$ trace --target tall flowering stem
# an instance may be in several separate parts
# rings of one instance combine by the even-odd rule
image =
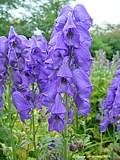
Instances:
[[[34,111],[32,111],[36,108],[40,110],[41,110],[41,106],[40,95],[39,93],[41,93],[46,83],[46,74],[44,70],[45,66],[44,65],[44,61],[46,60],[46,56],[47,42],[43,37],[42,35],[38,36],[34,36],[30,39],[27,39],[25,36],[17,34],[12,26],[11,25],[9,33],[8,38],[4,37],[0,37],[0,111],[2,111],[3,101],[2,97],[3,93],[8,86],[7,94],[8,93],[7,99],[8,97],[9,113],[9,117],[11,132],[11,144],[13,153],[13,157],[11,157],[15,160],[16,159],[15,154],[15,149],[13,135],[13,129],[14,123],[10,122],[12,121],[12,115],[11,117],[12,110],[11,108],[13,103],[20,118],[23,123],[25,123],[25,120],[32,118],[33,141],[34,149],[35,151],[36,149],[36,142],[35,144],[36,138],[35,124]],[[32,84],[36,83],[38,87],[38,91],[31,89]],[[6,85],[6,80],[8,80],[8,85]]]
[[[12,84],[11,75],[11,71],[9,68],[9,74],[8,87],[8,91],[7,89],[8,96],[7,94],[8,98],[8,102],[9,116],[8,115],[9,120],[10,134],[10,138],[12,150],[12,159],[17,160],[16,157],[15,145],[13,133],[13,126],[12,111],[12,102],[11,98],[12,90]]]
[[[69,156],[68,143],[68,124],[66,124],[64,131],[64,158],[65,160],[69,160]],[[69,110],[68,105],[68,100],[67,96],[69,95],[65,94],[65,98],[66,110],[66,119],[65,117],[67,123],[68,120],[68,114]]]
[[[33,144],[35,152],[36,150],[36,137],[35,124],[35,116],[34,118],[35,114],[34,116],[34,110],[32,110],[32,128],[33,140]],[[35,96],[34,93],[34,84],[32,84],[32,95],[33,101]]]
[[[116,136],[115,125],[113,123],[113,142],[112,155],[112,159],[114,159],[114,151],[116,143]]]
[[[69,159],[68,152],[68,127],[72,122],[74,116],[76,120],[76,130],[78,130],[78,119],[80,115],[87,116],[90,111],[90,98],[92,90],[92,85],[89,77],[90,75],[90,70],[92,62],[92,58],[89,50],[92,42],[92,39],[88,30],[92,24],[92,20],[88,13],[83,5],[79,4],[72,8],[68,6],[63,7],[60,12],[56,21],[52,35],[48,45],[48,56],[45,62],[46,66],[47,85],[45,87],[41,95],[41,101],[44,106],[46,106],[50,117],[49,117],[48,121],[49,125],[49,131],[53,131],[62,132],[63,130],[64,136],[64,158],[65,160]],[[71,105],[68,101],[68,97],[72,100],[75,105]],[[77,107],[74,110],[73,106]],[[75,114],[74,113],[75,110]]]

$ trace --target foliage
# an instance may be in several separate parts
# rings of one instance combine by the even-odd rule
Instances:
[[[119,24],[117,25],[106,24],[103,28],[96,25],[97,26],[94,26],[92,31],[91,32],[93,36],[93,44],[91,48],[92,55],[95,56],[95,51],[99,49],[103,49],[106,53],[107,58],[108,58],[110,61],[115,53],[116,55],[116,52],[120,50],[120,26]]]
[[[0,0],[0,22],[1,20],[0,29],[0,35],[7,35],[10,26],[13,25],[18,34],[23,34],[28,37],[31,37],[34,33],[34,31],[38,31],[43,33],[48,40],[50,38],[50,36],[54,22],[58,14],[58,12],[62,6],[71,1],[72,0],[53,0],[43,1],[31,0],[30,2],[26,0],[14,0],[10,1],[6,0],[2,0],[1,2]],[[17,18],[14,17],[15,12],[18,13],[20,12],[21,16]]]

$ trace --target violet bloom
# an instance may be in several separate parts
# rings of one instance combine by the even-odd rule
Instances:
[[[53,131],[62,132],[65,126],[65,118],[64,114],[52,114],[50,118],[48,119],[49,127],[49,131]]]
[[[41,109],[41,107],[40,94],[45,86],[45,84],[47,80],[47,74],[44,69],[45,67],[44,62],[46,59],[47,41],[41,36],[37,36],[33,37],[29,40],[25,37],[16,33],[13,27],[11,27],[9,32],[8,41],[8,52],[7,56],[9,63],[9,67],[12,71],[12,74],[13,86],[10,86],[13,88],[12,92],[13,102],[16,107],[18,114],[19,112],[20,117],[23,122],[31,117],[30,114],[31,110],[35,108]],[[25,105],[22,105],[24,101]],[[38,87],[39,89],[36,88]]]
[[[12,26],[11,28],[10,26],[10,29],[8,37],[8,57],[9,63],[12,68],[12,69],[16,70],[14,69],[23,70],[25,67],[24,52],[25,49],[30,47],[29,44],[29,42],[26,37],[25,37],[21,35],[17,35],[17,34]]]
[[[92,40],[88,30],[91,25],[92,21],[91,17],[90,17],[83,5],[76,5],[74,9],[68,6],[63,7],[56,21],[54,28],[48,47],[48,58],[46,61],[46,68],[48,75],[48,81],[52,83],[48,83],[43,91],[44,95],[44,102],[46,99],[46,105],[48,109],[51,114],[49,121],[49,130],[55,130],[59,132],[63,130],[66,122],[62,122],[66,120],[63,118],[61,118],[61,114],[65,116],[67,114],[69,115],[72,122],[73,113],[72,110],[72,106],[69,107],[68,113],[61,113],[64,110],[61,102],[57,100],[56,104],[56,97],[61,95],[62,99],[66,93],[74,100],[78,111],[78,115],[87,116],[90,111],[90,98],[92,90],[92,86],[91,82],[89,78],[91,65],[92,63],[92,58],[89,50]],[[59,125],[56,125],[58,121]],[[52,86],[53,83],[53,88]]]
[[[116,72],[116,77],[114,78],[110,87],[107,94],[104,105],[104,117],[100,125],[100,130],[101,132],[105,132],[108,127],[109,124],[115,124],[119,129],[119,125],[118,121],[119,123],[120,111],[120,97],[119,99],[120,95],[120,63],[119,65]]]
[[[8,50],[7,43],[7,38],[5,37],[0,37],[0,113],[2,111],[3,101],[2,96],[5,88],[7,75],[6,65],[7,63],[7,57],[6,59],[7,55],[7,48]]]
[[[22,123],[23,121],[24,123],[25,119],[30,119],[31,117],[30,113],[31,109],[30,105],[24,96],[24,95],[17,91],[13,92],[12,96],[13,104],[14,104],[16,108],[18,113],[19,113]]]

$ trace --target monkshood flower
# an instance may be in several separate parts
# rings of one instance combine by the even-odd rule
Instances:
[[[7,70],[6,69],[7,59],[6,61],[7,51],[7,38],[5,37],[0,37],[0,113],[2,110],[3,103],[2,96],[5,88],[6,82]]]
[[[106,97],[104,105],[104,116],[102,121],[100,125],[100,130],[101,132],[105,132],[108,127],[109,124],[114,124],[118,127],[116,128],[119,128],[120,110],[120,63],[119,61],[119,65],[117,69],[115,78],[112,80],[112,84],[111,84]]]
[[[41,96],[42,102],[48,109],[51,114],[51,116],[48,121],[49,123],[49,131],[54,130],[58,132],[62,132],[66,124],[72,122],[73,111],[70,105],[65,111],[66,105],[64,101],[66,94],[70,96],[74,101],[78,111],[78,115],[87,116],[90,111],[90,101],[89,101],[91,94],[92,90],[92,86],[91,82],[89,78],[91,65],[92,63],[92,58],[89,49],[91,45],[92,39],[90,35],[88,30],[92,24],[92,20],[83,5],[76,5],[73,10],[70,6],[65,6],[60,12],[55,24],[54,28],[48,47],[48,57],[46,61],[45,60],[46,65],[46,69],[48,74],[48,79],[49,83],[45,87]],[[68,119],[70,118],[67,123],[65,118],[68,113]]]
[[[13,27],[10,27],[10,29],[8,37],[8,51],[7,55],[8,63],[7,67],[8,71],[8,81],[13,81],[13,84],[11,85],[12,91],[13,92],[9,94],[12,94],[13,104],[15,105],[16,109],[20,116],[22,122],[24,122],[25,119],[29,119],[30,117],[30,112],[33,107],[32,103],[32,99],[29,97],[33,97],[31,96],[30,95],[29,84],[27,78],[24,73],[25,65],[25,53],[24,51],[29,48],[30,48],[30,44],[26,37],[22,36],[23,35],[18,35],[15,31]]]
[[[13,27],[10,28],[7,44],[8,46],[7,60],[8,59],[9,78],[7,79],[11,79],[13,81],[12,90],[12,94],[13,104],[15,105],[16,109],[20,116],[22,122],[24,122],[26,118],[27,119],[31,118],[30,112],[35,108],[41,109],[40,93],[41,93],[45,85],[47,77],[45,72],[44,69],[44,62],[46,59],[47,41],[41,36],[35,36],[28,40],[25,36],[21,35],[18,35],[15,31]],[[40,88],[38,90],[37,86],[38,87]]]
[[[40,90],[44,87],[44,83],[46,82],[47,77],[47,73],[46,73],[44,68],[45,68],[44,60],[45,61],[47,57],[46,51],[47,49],[47,41],[41,36],[35,36],[30,39],[31,48],[27,50],[26,51],[27,55],[26,53],[25,63],[26,61],[25,71],[26,75],[28,75],[30,82],[31,83],[37,82]],[[42,82],[42,86],[41,84]]]
[[[8,56],[9,64],[12,68],[12,69],[16,70],[20,70],[20,71],[24,70],[25,66],[25,54],[24,50],[27,48],[30,48],[30,46],[29,42],[25,36],[19,35],[16,33],[13,27],[10,27],[10,29],[8,37]]]

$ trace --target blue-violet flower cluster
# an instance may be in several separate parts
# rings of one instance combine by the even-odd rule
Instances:
[[[66,123],[70,124],[72,120],[74,114],[73,109],[69,103],[67,103],[71,98],[74,102],[77,108],[78,117],[79,115],[87,116],[90,111],[90,98],[92,90],[92,85],[89,77],[90,75],[90,70],[92,62],[92,58],[89,50],[92,42],[92,39],[89,32],[89,29],[92,24],[92,20],[88,13],[83,5],[76,5],[73,10],[70,6],[65,6],[60,12],[55,24],[49,43],[49,45],[42,35],[38,36],[34,36],[30,39],[28,39],[22,35],[18,35],[15,31],[13,27],[11,27],[9,33],[8,38],[4,37],[0,37],[0,110],[2,110],[3,101],[2,98],[3,93],[6,86],[6,79],[10,84],[12,89],[11,92],[13,104],[15,105],[16,109],[20,116],[22,123],[27,119],[31,118],[31,111],[35,108],[42,109],[42,106],[46,106],[47,112],[51,114],[48,120],[49,126],[49,131],[54,131],[60,132],[64,130]],[[66,119],[66,114],[68,118]]]
[[[120,61],[118,67],[116,71],[116,75],[114,79],[113,79],[107,94],[104,104],[104,117],[100,125],[100,130],[101,132],[105,132],[107,129],[109,124],[113,124],[116,125],[118,131],[120,128]]]
[[[66,123],[70,123],[73,116],[73,110],[70,106],[66,107],[66,103],[63,99],[68,95],[73,98],[76,105],[78,111],[78,115],[82,114],[83,116],[87,116],[90,110],[90,104],[89,100],[92,90],[92,86],[91,82],[89,78],[90,73],[90,69],[92,62],[92,58],[89,49],[91,45],[92,39],[90,35],[88,30],[92,24],[92,20],[83,5],[76,5],[73,10],[70,6],[65,6],[60,12],[55,24],[54,28],[48,47],[48,59],[45,61],[46,65],[46,69],[49,74],[48,79],[48,83],[45,88],[41,96],[42,101],[45,106],[47,106],[49,112],[51,112],[51,115],[48,121],[49,125],[49,131],[55,130],[59,132],[63,131],[64,127],[65,127]],[[68,122],[65,121],[66,114],[68,114]]]

